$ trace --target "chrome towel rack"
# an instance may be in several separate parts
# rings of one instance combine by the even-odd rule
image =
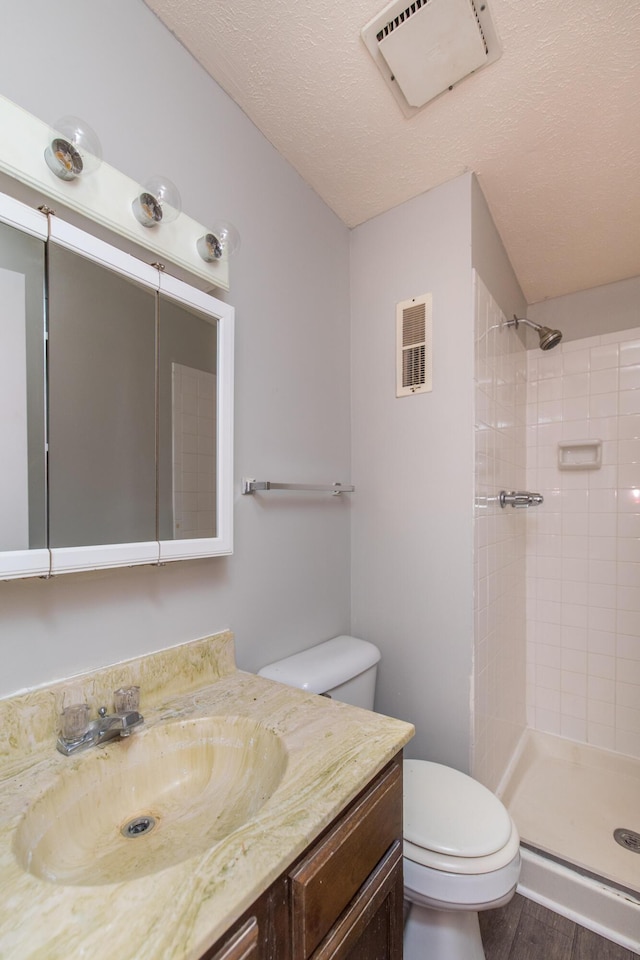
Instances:
[[[288,483],[268,481],[260,481],[253,479],[243,478],[242,483],[242,494],[247,495],[257,492],[273,490],[307,491],[320,492],[328,492],[335,496],[345,493],[354,492],[355,488],[353,485],[336,482],[332,484],[320,484]]]
[[[508,491],[502,490],[498,497],[498,501],[501,507],[504,508],[509,505],[515,508],[525,508],[542,504],[545,498],[541,494],[528,491]]]

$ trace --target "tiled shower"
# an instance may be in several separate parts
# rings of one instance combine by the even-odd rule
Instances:
[[[475,278],[475,484],[474,561],[475,565],[474,630],[474,738],[473,775],[490,788],[495,788],[526,726],[526,531],[529,511],[500,508],[497,497],[500,491],[525,489],[526,478],[526,350],[513,330],[502,327],[503,317],[499,307],[476,273]]]
[[[562,343],[548,352],[525,350],[514,330],[503,328],[501,310],[476,276],[476,431],[474,699],[474,776],[495,790],[526,726],[640,758],[640,328]],[[602,465],[585,469],[559,469],[558,444],[563,441],[585,441],[587,450],[600,439]],[[544,505],[525,510],[501,509],[495,499],[501,489],[527,489],[544,494]]]
[[[528,723],[531,727],[640,758],[640,328],[567,342],[550,352],[528,351],[527,420],[527,485],[545,493],[545,507],[528,518],[527,547]],[[558,467],[558,443],[567,440],[601,441],[601,466],[594,468],[565,470]]]

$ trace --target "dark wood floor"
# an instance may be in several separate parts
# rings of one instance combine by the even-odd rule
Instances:
[[[487,960],[640,960],[640,955],[632,952],[517,894],[508,905],[496,910],[480,912],[480,925]]]

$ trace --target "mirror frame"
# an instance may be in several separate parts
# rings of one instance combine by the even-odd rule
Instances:
[[[55,243],[112,271],[125,276],[180,304],[194,309],[216,322],[217,332],[216,535],[210,538],[155,541],[12,551],[0,551],[0,579],[40,576],[143,564],[162,564],[168,561],[227,555],[233,553],[233,396],[234,308],[178,279],[174,278],[55,216],[48,216],[0,193],[0,221],[45,241]]]
[[[0,579],[7,579],[37,576],[48,576],[50,569],[50,555],[47,547],[42,548],[0,551]],[[43,246],[47,239],[48,233],[47,218],[41,213],[6,195],[0,194],[0,221],[8,225],[43,241]],[[45,320],[43,316],[43,338]]]

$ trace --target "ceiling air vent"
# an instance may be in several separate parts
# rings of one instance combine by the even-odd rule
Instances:
[[[397,303],[396,312],[396,396],[400,397],[432,391],[432,298],[430,294]]]
[[[470,74],[498,59],[502,51],[486,0],[395,0],[362,29],[362,38],[405,115],[409,117],[427,103],[458,83]]]

